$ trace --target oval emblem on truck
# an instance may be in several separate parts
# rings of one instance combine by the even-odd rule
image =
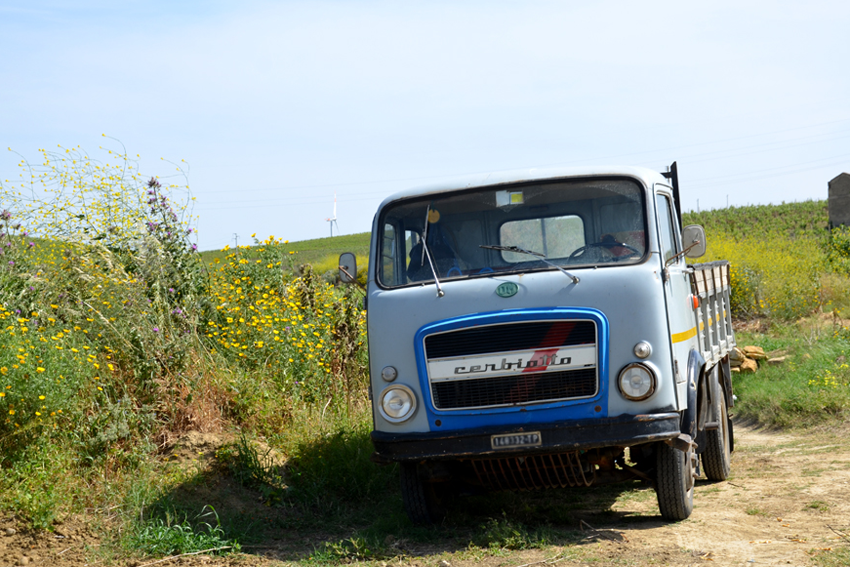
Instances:
[[[515,283],[511,282],[505,282],[498,286],[496,290],[496,294],[501,297],[506,298],[514,296],[518,292],[518,287]]]

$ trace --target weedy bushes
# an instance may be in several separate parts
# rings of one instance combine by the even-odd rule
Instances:
[[[846,276],[850,276],[850,228],[844,226],[840,226],[832,229],[829,234],[827,249],[827,259],[833,271]]]
[[[803,203],[739,207],[684,215],[685,224],[693,223],[704,224],[707,234],[707,255],[697,261],[729,260],[731,264],[732,303],[733,315],[741,317],[760,316],[790,321],[810,314],[821,305],[821,276],[829,266],[825,247],[828,233],[826,204],[822,201],[808,201]]]
[[[28,489],[21,482],[37,460],[51,490],[59,492],[74,482],[66,473],[69,466],[85,477],[85,469],[131,469],[150,453],[149,434],[168,425],[174,403],[168,396],[183,386],[189,363],[198,357],[197,321],[204,317],[208,286],[206,270],[189,238],[192,232],[186,201],[173,200],[181,188],[140,176],[137,163],[125,154],[108,153],[115,162],[99,163],[77,148],[60,153],[43,151],[40,164],[21,163],[24,182],[18,185],[0,184],[0,197],[6,208],[0,214],[0,323],[0,380],[0,482],[11,489],[0,491],[0,505],[13,507],[44,528],[62,499],[46,500],[33,493],[33,505],[20,504]],[[35,449],[51,458],[38,460]],[[64,501],[66,508],[73,506],[73,499]]]
[[[317,276],[309,264],[302,267],[300,277],[294,277],[283,269],[289,257],[283,242],[272,237],[252,248],[240,248],[218,263],[212,274],[211,294],[215,301],[216,315],[205,323],[205,337],[213,351],[228,363],[247,370],[263,372],[277,380],[287,398],[308,403],[343,403],[348,408],[354,399],[364,396],[367,359],[365,344],[365,314],[360,305],[362,295],[355,288],[347,287],[337,289]]]
[[[100,163],[78,148],[43,153],[38,165],[21,161],[23,184],[0,184],[0,279],[0,481],[0,507],[13,508],[37,526],[48,527],[56,513],[120,498],[121,490],[132,490],[132,473],[154,457],[154,445],[187,428],[221,425],[224,419],[295,448],[298,442],[286,440],[295,416],[321,415],[311,430],[295,428],[306,438],[347,430],[345,423],[359,423],[365,392],[365,318],[356,289],[337,290],[305,267],[295,277],[286,243],[271,237],[260,246],[233,251],[211,274],[195,249],[188,188],[141,175],[138,162],[122,151]],[[135,510],[128,510],[130,525],[170,537],[186,530],[183,521],[165,525],[134,524]],[[102,474],[115,480],[99,489],[80,489],[87,476]],[[350,416],[350,420],[324,419],[325,414]],[[143,508],[153,495],[132,504]]]
[[[826,264],[823,251],[814,239],[803,237],[792,240],[779,238],[772,238],[767,240],[746,238],[735,241],[718,235],[708,237],[707,261],[722,259],[729,260],[731,264],[732,302],[733,314],[740,316],[758,315],[772,317],[782,320],[792,320],[812,313],[820,304],[820,276]]]

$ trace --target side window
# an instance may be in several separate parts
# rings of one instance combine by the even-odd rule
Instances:
[[[585,245],[584,223],[580,217],[573,215],[567,216],[527,219],[505,222],[499,229],[499,243],[504,246],[515,246],[543,254],[548,258],[566,258],[575,250]],[[503,252],[502,256],[505,261],[512,263],[527,262],[531,258],[527,255],[510,252]]]
[[[386,224],[384,230],[381,251],[381,281],[392,284],[400,283],[396,281],[395,272],[397,252],[396,239],[395,237],[396,233],[395,227],[391,224]]]
[[[672,204],[667,196],[659,194],[656,198],[659,234],[661,239],[660,244],[661,252],[665,262],[675,255],[677,252],[675,233],[672,211]]]
[[[402,258],[401,265],[405,266],[406,274],[411,271],[410,267],[410,263],[413,263],[416,259],[408,257],[415,246],[420,242],[421,238],[419,233],[411,230],[405,230],[405,246],[406,250],[404,252],[405,256]],[[412,281],[408,275],[405,275],[398,283],[400,284]],[[416,249],[421,251],[421,247]],[[420,262],[421,260],[421,254],[420,256]]]

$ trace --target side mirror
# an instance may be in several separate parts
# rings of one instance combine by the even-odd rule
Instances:
[[[339,258],[339,274],[340,280],[344,283],[356,283],[357,273],[355,253],[342,253]]]
[[[687,225],[682,232],[682,243],[686,258],[698,258],[703,256],[706,252],[706,237],[704,228],[699,225]]]

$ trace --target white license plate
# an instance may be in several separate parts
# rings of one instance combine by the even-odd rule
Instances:
[[[533,447],[542,445],[542,440],[540,432],[530,432],[526,433],[491,435],[491,447],[494,449],[505,449],[521,447]]]

